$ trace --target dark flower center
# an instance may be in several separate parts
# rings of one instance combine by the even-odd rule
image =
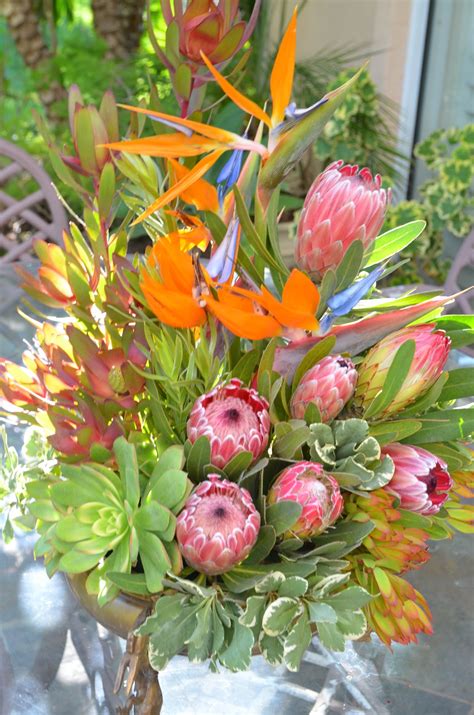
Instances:
[[[347,359],[340,357],[342,358],[338,358],[337,361],[338,365],[344,368],[348,368],[347,369],[351,366],[350,365]]]
[[[231,422],[236,422],[239,420],[240,414],[237,408],[230,408],[225,412],[227,419]]]
[[[226,516],[226,511],[224,507],[220,506],[221,507],[217,507],[214,511],[214,516],[218,518],[222,518]]]

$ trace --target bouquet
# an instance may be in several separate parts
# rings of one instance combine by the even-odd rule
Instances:
[[[44,128],[58,178],[75,188],[84,201],[84,212],[63,236],[63,246],[37,241],[40,266],[35,277],[20,267],[25,292],[35,300],[28,318],[37,330],[19,365],[0,360],[0,404],[7,418],[29,424],[25,465],[15,480],[4,478],[5,536],[12,536],[12,523],[38,532],[34,556],[42,558],[49,576],[61,570],[72,580],[80,576],[100,612],[123,593],[137,596],[145,611],[130,636],[146,644],[150,664],[157,672],[182,651],[194,662],[209,660],[212,669],[247,670],[253,653],[260,652],[269,663],[297,670],[314,633],[329,650],[343,650],[345,642],[373,632],[386,644],[408,644],[433,631],[428,603],[404,576],[430,559],[429,540],[451,538],[455,531],[472,532],[472,509],[464,500],[472,496],[474,407],[455,401],[474,395],[474,368],[446,369],[450,349],[473,342],[473,316],[442,315],[454,297],[410,292],[388,299],[375,285],[397,267],[396,255],[423,232],[424,222],[416,221],[380,234],[391,192],[368,170],[335,162],[314,180],[299,218],[293,271],[283,263],[277,239],[281,183],[358,80],[356,75],[305,110],[291,104],[296,38],[296,13],[291,19],[277,51],[269,85],[271,113],[241,93],[225,75],[227,65],[253,29],[236,19],[236,2],[208,3],[215,33],[206,35],[194,1],[174,17],[166,5],[167,50],[156,47],[171,72],[180,110],[177,117],[161,111],[155,91],[148,106],[126,107],[132,118],[128,129],[120,132],[117,104],[107,92],[99,108],[85,105],[77,87],[71,88],[69,105],[74,154],[57,149]],[[203,102],[210,84],[249,118],[242,136],[217,124]],[[128,247],[139,223],[151,241],[144,256],[131,254]],[[142,135],[148,121],[157,134]]]

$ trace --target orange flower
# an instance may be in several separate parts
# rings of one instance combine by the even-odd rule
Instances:
[[[217,213],[219,204],[217,190],[211,183],[202,178],[195,181],[190,188],[182,190],[180,196],[186,203],[194,205],[197,210],[206,211]],[[171,157],[168,162],[174,183],[177,183],[190,173],[191,169],[180,163]]]
[[[278,125],[285,117],[285,109],[290,104],[295,64],[296,40],[296,25],[297,13],[295,9],[278,49],[270,77],[270,90],[273,108],[271,117],[263,109],[232,86],[211,63],[202,51],[201,56],[208,69],[221,88],[239,108],[263,122],[271,129]]]
[[[239,337],[255,340],[278,336],[284,327],[292,327],[315,330],[319,325],[314,315],[318,304],[319,295],[316,287],[302,274],[296,270],[292,272],[283,291],[282,302],[275,298],[263,286],[260,293],[232,286],[228,282],[224,285],[211,280],[205,269],[198,265],[193,265],[193,258],[164,237],[154,245],[148,257],[148,266],[142,270],[140,285],[149,308],[163,323],[179,328],[190,328],[202,326],[210,313],[233,333]]]

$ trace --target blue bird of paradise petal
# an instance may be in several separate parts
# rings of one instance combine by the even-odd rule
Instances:
[[[220,283],[225,283],[230,279],[233,273],[239,244],[240,232],[240,227],[239,220],[234,217],[230,222],[225,236],[215,252],[206,265],[206,270],[212,278]]]
[[[296,103],[292,102],[285,108],[285,119],[272,129],[271,134],[275,137],[286,132],[299,122],[328,101],[328,97],[324,97],[309,107],[305,108],[297,108]]]
[[[381,276],[385,270],[386,264],[382,264],[376,268],[365,277],[354,283],[352,285],[328,299],[327,303],[333,314],[338,317],[345,315],[350,312],[365,295]]]
[[[225,197],[232,187],[237,181],[239,177],[242,165],[244,150],[234,150],[229,158],[223,166],[217,178],[219,204],[221,207]]]
[[[336,317],[341,317],[348,314],[354,308],[381,276],[385,270],[386,264],[381,264],[365,277],[328,299],[327,304],[331,312],[324,315],[320,321],[320,329],[323,334],[327,332],[333,323]]]

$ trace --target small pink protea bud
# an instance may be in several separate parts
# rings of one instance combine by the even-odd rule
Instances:
[[[217,387],[197,399],[190,414],[187,425],[187,435],[192,444],[202,435],[208,437],[211,445],[211,463],[222,469],[237,454],[243,451],[251,451],[255,461],[263,453],[268,443],[270,427],[270,420],[268,410],[268,402],[253,389],[244,387],[240,379],[234,378],[228,383]]]
[[[295,259],[299,268],[307,272],[316,280],[320,280],[326,271],[338,266],[350,245],[356,240],[361,240],[366,251],[377,235],[383,223],[386,210],[391,197],[391,192],[381,188],[381,178],[379,174],[373,178],[369,169],[345,164],[340,160],[332,164],[315,179],[305,199],[298,226]]]
[[[287,467],[277,478],[270,490],[267,499],[269,505],[286,500],[298,502],[303,508],[300,517],[285,536],[289,537],[296,536],[302,539],[309,539],[323,532],[338,519],[343,509],[344,504],[338,483],[334,477],[325,473],[321,464],[303,461]]]
[[[419,447],[397,443],[393,443],[383,447],[382,453],[391,457],[395,466],[394,475],[385,490],[400,499],[400,507],[412,511],[425,515],[432,515],[437,513],[448,498],[448,492],[452,486],[453,482],[448,472],[446,463],[442,460],[428,451]]]
[[[177,520],[176,535],[180,550],[186,562],[198,571],[210,575],[224,573],[246,558],[256,541],[260,526],[260,516],[253,503],[249,492],[236,484],[225,479],[221,479],[219,475],[211,474],[206,481],[202,482],[188,499]]]
[[[308,404],[315,404],[321,415],[322,422],[326,423],[332,421],[341,411],[354,392],[357,380],[357,372],[351,360],[340,356],[329,355],[325,357],[304,374],[291,399],[291,415],[297,419],[303,419]]]
[[[384,385],[387,373],[400,346],[408,340],[415,340],[415,353],[408,374],[394,400],[377,417],[384,417],[399,412],[413,402],[430,388],[440,376],[448,358],[451,341],[443,330],[433,330],[434,325],[428,324],[405,328],[388,335],[371,349],[359,367],[358,372],[359,376],[354,400],[356,405],[362,409],[366,409]]]

